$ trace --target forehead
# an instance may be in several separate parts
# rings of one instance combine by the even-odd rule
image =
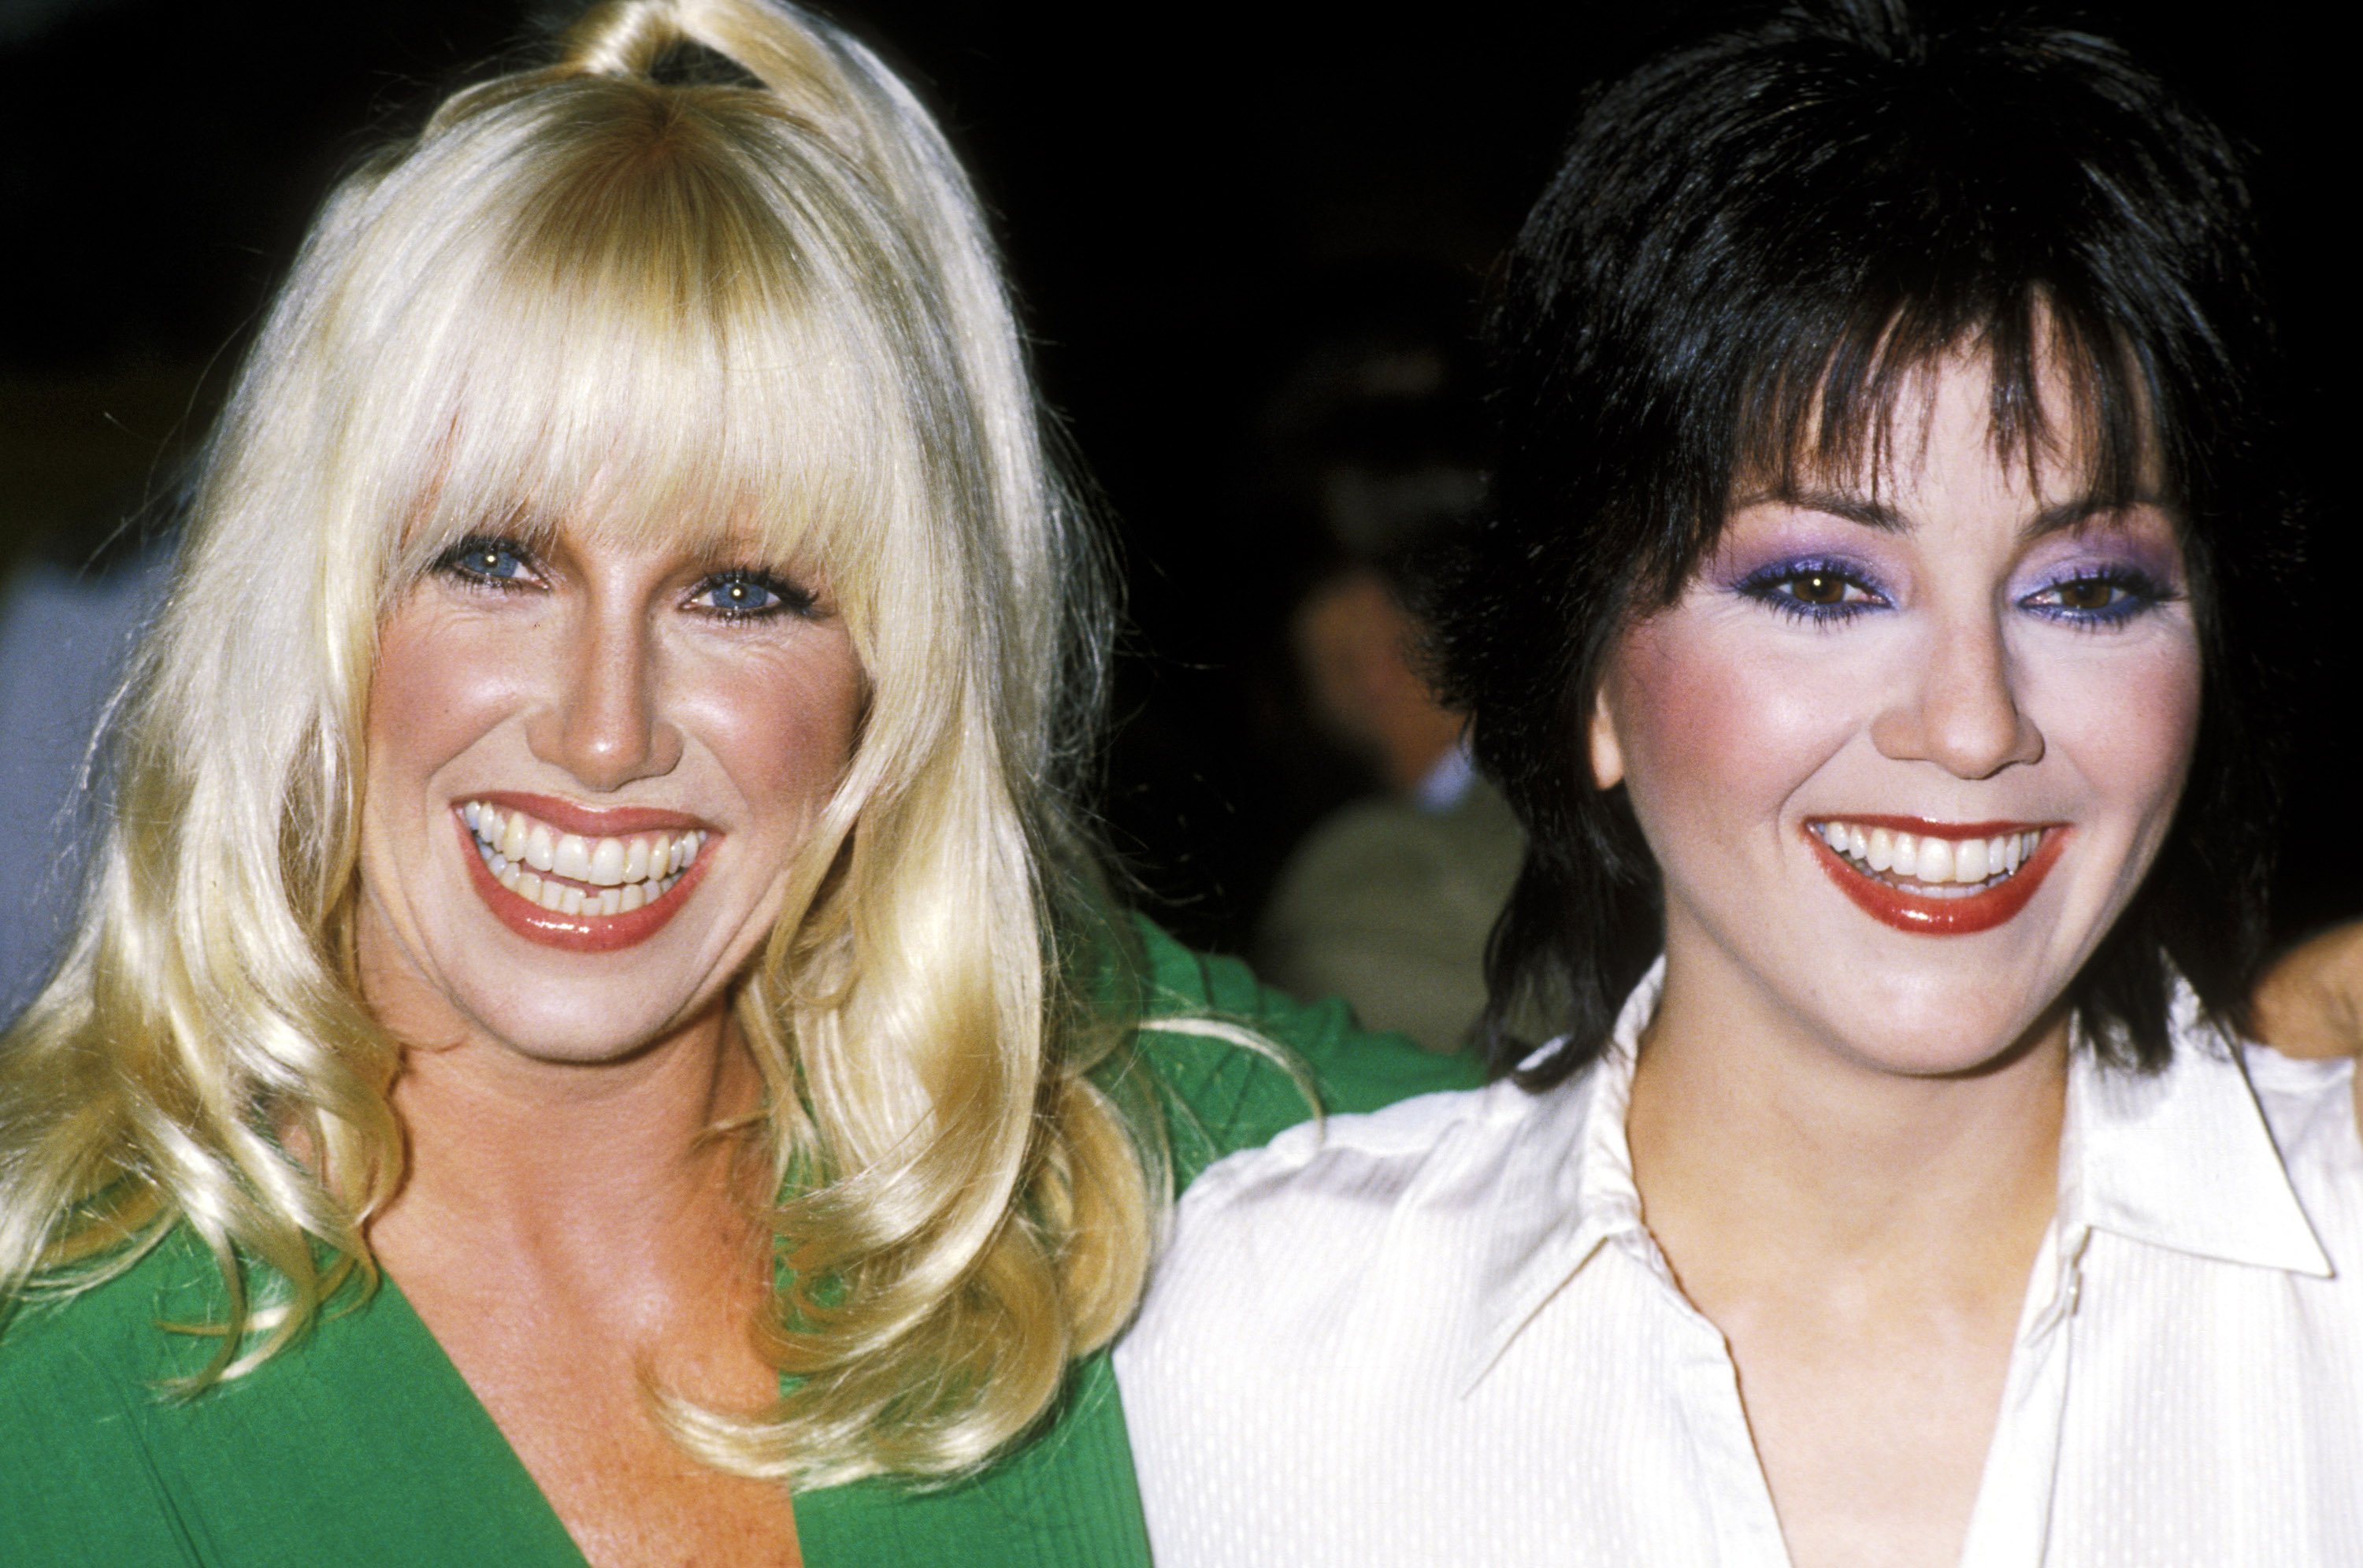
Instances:
[[[2102,485],[2102,438],[2073,378],[2054,361],[2038,367],[2031,417],[2016,418],[2000,408],[1993,368],[1980,354],[1960,351],[1916,370],[1862,430],[1847,438],[1825,440],[1818,428],[1808,429],[1779,469],[1739,476],[1734,487],[1734,505],[1758,494],[1777,497],[1811,493],[1856,497],[1868,510],[1913,509],[1950,502],[2042,510],[2077,503],[2105,511],[2157,501],[2159,490],[2154,442],[2147,442],[2130,489]]]
[[[1883,357],[1847,367],[1842,355],[1823,365],[1807,395],[1766,398],[1743,433],[1724,507],[1704,520],[1702,557],[1714,551],[1724,522],[1757,502],[1798,502],[1885,528],[1934,510],[1986,512],[2016,517],[2026,532],[2038,533],[2159,507],[2168,497],[2159,442],[2137,387],[2084,353],[2074,337],[2039,315],[2022,355],[1984,333],[1913,358],[1891,341]]]
[[[545,297],[537,311],[489,321],[481,333],[438,336],[418,344],[375,450],[385,463],[378,513],[399,530],[401,566],[414,570],[461,538],[490,530],[546,540],[563,531],[604,545],[828,570],[846,583],[865,579],[883,546],[877,520],[892,515],[908,455],[895,450],[893,401],[860,371],[866,357],[843,352],[826,323],[799,322],[792,312],[770,311],[759,335],[728,322],[606,308],[558,309]]]

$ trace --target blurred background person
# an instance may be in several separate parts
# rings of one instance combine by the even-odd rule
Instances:
[[[17,832],[26,896],[0,900],[0,1022],[14,1015],[58,955],[86,838],[98,807],[83,786],[87,745],[136,633],[152,609],[171,551],[165,529],[150,526],[149,490],[179,463],[189,393],[182,374],[143,367],[68,390],[0,387],[0,427],[9,486],[0,506],[0,805]]]
[[[1468,347],[1471,324],[1466,282],[1446,270],[1359,268],[1325,289],[1335,320],[1282,379],[1264,415],[1268,503],[1304,536],[1312,564],[1287,622],[1289,651],[1306,719],[1333,749],[1357,798],[1321,817],[1283,861],[1255,934],[1253,959],[1270,980],[1304,996],[1343,995],[1367,1027],[1404,1032],[1433,1051],[1457,1051],[1483,1004],[1484,940],[1515,878],[1522,839],[1507,803],[1471,768],[1460,717],[1440,704],[1426,674],[1426,625],[1414,606],[1427,556],[1443,532],[1470,514],[1481,494],[1483,444]]]

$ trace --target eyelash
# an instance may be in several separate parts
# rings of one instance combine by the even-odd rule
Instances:
[[[2081,570],[2049,582],[2020,602],[2036,613],[2079,629],[2102,631],[2121,625],[2180,596],[2145,572],[2131,567],[2114,566]],[[2074,610],[2062,606],[2038,606],[2033,602],[2037,597],[2087,586],[2114,590],[2122,596],[2114,602],[2097,609]]]
[[[1787,617],[1824,628],[1839,626],[1864,613],[1889,606],[1887,597],[1856,567],[1837,561],[1785,561],[1759,569],[1736,584],[1736,591]],[[2077,629],[2096,631],[2113,628],[2180,596],[2136,568],[2112,566],[2077,571],[2043,585],[2017,602],[2030,612]],[[2101,609],[2082,610],[2036,603],[2038,598],[2089,585],[2114,590],[2123,597]],[[1833,579],[1843,591],[1858,592],[1866,597],[1823,604],[1803,599],[1787,589],[1789,585],[1809,578]]]
[[[1825,629],[1843,624],[1871,610],[1887,607],[1888,601],[1857,567],[1839,561],[1809,559],[1784,561],[1758,569],[1736,585],[1736,592],[1790,618]],[[1858,592],[1867,597],[1820,604],[1799,597],[1786,586],[1812,577],[1833,580],[1843,592]]]
[[[690,603],[702,614],[725,622],[763,621],[783,615],[806,615],[814,609],[815,598],[809,591],[775,574],[753,569],[731,567],[699,580],[691,591]],[[521,576],[536,567],[532,554],[518,541],[492,536],[471,536],[458,542],[436,559],[431,569],[474,591],[499,593],[516,592],[527,586]],[[751,589],[771,595],[772,602],[749,606],[701,602],[718,591]],[[497,577],[480,564],[486,557],[505,557],[516,563],[517,572]]]

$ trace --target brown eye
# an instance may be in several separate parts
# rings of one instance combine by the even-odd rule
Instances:
[[[1835,606],[1845,602],[1847,583],[1843,578],[1829,572],[1813,571],[1800,574],[1792,580],[1791,595],[1802,603],[1821,606]]]
[[[2058,585],[2056,591],[2061,608],[2082,613],[2096,612],[2111,608],[2119,591],[2117,585],[2104,579],[2090,578],[2071,580]]]

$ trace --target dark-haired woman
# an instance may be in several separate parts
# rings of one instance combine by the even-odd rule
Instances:
[[[1497,325],[1509,427],[1494,506],[1440,599],[1447,674],[1534,845],[1492,952],[1493,1087],[1300,1131],[1221,1165],[1197,1186],[1118,1368],[1159,1563],[2346,1563],[2363,1560],[2363,1173],[2348,1069],[2246,1054],[2235,1035],[2260,929],[2266,657],[2282,539],[2252,379],[2264,356],[2239,170],[2223,139],[2110,44],[2032,27],[1932,32],[1900,6],[1799,7],[1668,52],[1597,99],[1516,250]],[[1524,996],[1556,1008],[1565,1032],[1533,1050],[1497,1026]]]

